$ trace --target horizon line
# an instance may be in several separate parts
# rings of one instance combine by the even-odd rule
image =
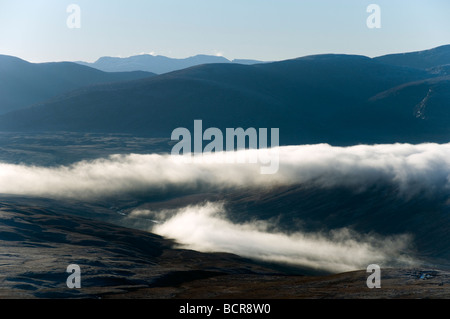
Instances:
[[[199,56],[205,56],[212,57],[223,58],[230,62],[238,60],[248,60],[257,61],[263,63],[268,63],[285,61],[297,59],[307,57],[313,56],[328,55],[345,55],[362,56],[367,57],[371,59],[390,55],[401,54],[405,54],[429,51],[443,47],[450,46],[450,42],[449,44],[445,44],[426,49],[410,51],[402,52],[394,52],[381,55],[372,56],[363,54],[353,53],[345,53],[331,52],[317,53],[298,56],[294,57],[268,61],[266,60],[261,60],[254,58],[238,58],[230,59],[223,55],[216,54],[212,54],[200,53],[193,55],[181,58],[158,54],[151,54],[155,52],[153,52],[136,54],[124,57],[120,56],[108,55],[101,56],[92,62],[80,60],[67,60],[47,61],[35,62],[31,60],[27,60],[19,56],[4,54],[0,54],[0,55],[14,57],[29,63],[35,64],[56,63],[68,62],[75,63],[86,63],[93,64],[103,58],[109,58],[126,59],[134,57],[143,56],[163,57],[175,60],[183,60]]]

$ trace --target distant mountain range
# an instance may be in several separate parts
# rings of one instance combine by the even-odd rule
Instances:
[[[10,113],[0,117],[0,131],[57,131],[129,133],[155,137],[170,137],[172,130],[178,127],[192,128],[194,119],[202,119],[204,127],[217,127],[223,129],[230,127],[275,127],[280,128],[281,144],[326,143],[345,145],[362,143],[427,142],[448,142],[450,138],[450,78],[447,64],[450,64],[450,45],[418,53],[393,55],[371,59],[363,56],[345,55],[319,55],[278,62],[247,65],[232,63],[217,63],[205,64],[161,75],[131,81],[92,86],[69,92],[44,103]],[[36,78],[34,82],[44,86],[46,77],[40,77],[41,81]]]
[[[74,63],[67,62],[55,63],[42,63],[38,64],[30,63],[15,57],[0,55],[0,115],[4,113],[45,101],[53,97],[69,91],[90,85],[139,79],[146,77],[153,76],[154,74],[140,71],[136,72],[108,73]]]
[[[141,71],[145,71],[160,74],[166,73],[204,64],[217,63],[233,63],[249,65],[263,63],[262,61],[238,59],[231,61],[221,56],[199,55],[182,59],[176,59],[158,55],[156,56],[145,54],[125,58],[111,57],[102,57],[93,63],[81,62],[77,61],[77,63],[95,68],[107,72],[118,72]]]
[[[182,59],[171,58],[158,55],[143,54],[124,58],[116,57],[102,57],[93,63],[78,61],[76,63],[94,68],[106,72],[121,72],[142,71],[151,72],[157,74],[162,74],[204,64],[217,63],[232,63],[248,65],[252,65],[266,62],[248,59],[239,59],[229,60],[222,56],[198,55]],[[377,61],[388,64],[393,65],[423,69],[430,69],[439,66],[450,65],[448,58],[450,45],[448,45],[429,50],[397,54],[391,54],[375,58]]]

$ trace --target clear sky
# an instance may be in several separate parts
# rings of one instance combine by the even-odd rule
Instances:
[[[450,0],[252,0],[34,0],[0,0],[0,54],[17,56],[32,62],[61,61],[75,61],[80,60],[92,62],[102,56],[128,56],[146,53],[181,58],[199,54],[222,55],[230,59],[239,58],[266,60],[279,60],[320,53],[345,53],[375,56],[383,54],[427,49],[445,44],[450,44]],[[381,6],[381,29],[369,29],[365,23],[369,15],[366,11],[367,6],[372,3]],[[68,5],[73,3],[81,7],[81,29],[68,29],[66,22],[69,15],[66,11]]]

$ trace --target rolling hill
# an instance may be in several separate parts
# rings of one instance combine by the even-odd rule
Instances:
[[[450,45],[446,45],[428,50],[405,53],[395,54],[391,54],[375,58],[377,61],[388,64],[407,67],[422,69],[428,69],[441,66],[450,64]]]
[[[43,102],[53,97],[78,88],[96,84],[123,81],[133,80],[152,76],[153,74],[145,72],[107,73],[88,67],[69,62],[51,63],[40,63],[38,64],[30,63],[15,57],[0,55],[0,114],[15,110],[24,107]]]
[[[273,63],[252,65],[226,64],[207,64],[144,79],[80,89],[61,96],[48,102],[4,115],[0,117],[0,131],[61,131],[115,133],[128,133],[154,137],[170,137],[172,131],[178,127],[192,128],[194,119],[202,119],[204,127],[233,128],[239,127],[280,128],[281,144],[328,143],[343,145],[363,143],[374,143],[448,141],[448,121],[447,102],[448,82],[445,77],[422,70],[385,64],[363,56],[339,55],[319,55]],[[417,107],[425,100],[428,112],[435,112],[440,116],[417,117]],[[388,90],[395,92],[395,100],[383,100],[379,96],[388,96]],[[412,94],[405,88],[419,83],[422,87]],[[427,98],[430,88],[432,97]]]

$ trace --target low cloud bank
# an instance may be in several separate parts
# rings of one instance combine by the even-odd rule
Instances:
[[[383,267],[394,266],[410,266],[415,263],[413,259],[404,255],[405,251],[410,248],[410,237],[405,235],[384,238],[376,235],[361,235],[346,228],[328,233],[306,233],[296,232],[288,234],[275,231],[268,231],[274,227],[262,221],[256,221],[249,223],[236,224],[227,219],[224,207],[221,203],[207,203],[203,205],[190,206],[174,211],[151,212],[142,210],[133,212],[133,216],[158,218],[172,216],[153,227],[152,232],[176,240],[182,247],[205,252],[227,252],[254,259],[271,262],[282,263],[336,273],[366,268],[370,264],[378,264]]]
[[[0,193],[18,195],[54,198],[95,199],[101,197],[140,194],[170,194],[175,197],[177,192],[216,191],[241,187],[264,189],[276,186],[300,185],[327,188],[344,186],[359,191],[381,182],[396,186],[400,197],[439,192],[448,192],[450,184],[450,144],[423,144],[419,145],[401,144],[366,146],[338,147],[321,144],[284,147],[279,147],[279,172],[273,175],[261,175],[259,164],[226,164],[222,157],[230,154],[211,154],[201,162],[186,163],[182,157],[166,155],[115,155],[108,158],[76,163],[70,166],[54,167],[41,167],[0,163]],[[131,212],[131,217],[149,217],[157,222],[152,231],[175,240],[185,247],[206,252],[217,251],[234,253],[243,256],[266,261],[284,263],[334,272],[362,269],[373,263],[383,266],[410,265],[415,262],[402,253],[410,249],[411,238],[407,236],[384,237],[366,234],[362,235],[346,228],[328,233],[285,233],[276,230],[276,226],[260,221],[236,224],[229,220],[221,203],[209,203],[201,206],[189,206],[178,210],[153,212],[143,210]],[[264,149],[237,152],[236,157],[246,156]]]
[[[163,192],[182,190],[220,189],[236,187],[250,187],[257,188],[284,185],[302,184],[317,187],[329,187],[344,186],[362,190],[376,183],[383,182],[391,183],[397,186],[400,195],[412,196],[420,192],[428,192],[448,190],[450,183],[450,144],[423,144],[419,145],[401,144],[366,146],[334,147],[324,144],[314,145],[280,147],[278,150],[280,167],[278,173],[273,175],[262,175],[258,164],[217,163],[224,154],[212,154],[199,163],[187,163],[180,157],[165,155],[115,155],[108,158],[81,162],[68,166],[50,168],[0,163],[0,193],[19,195],[31,195],[58,198],[75,198],[84,199],[136,192]],[[241,152],[246,152],[245,156],[249,156],[253,152],[266,152],[263,150],[236,151],[236,157],[242,156]]]

